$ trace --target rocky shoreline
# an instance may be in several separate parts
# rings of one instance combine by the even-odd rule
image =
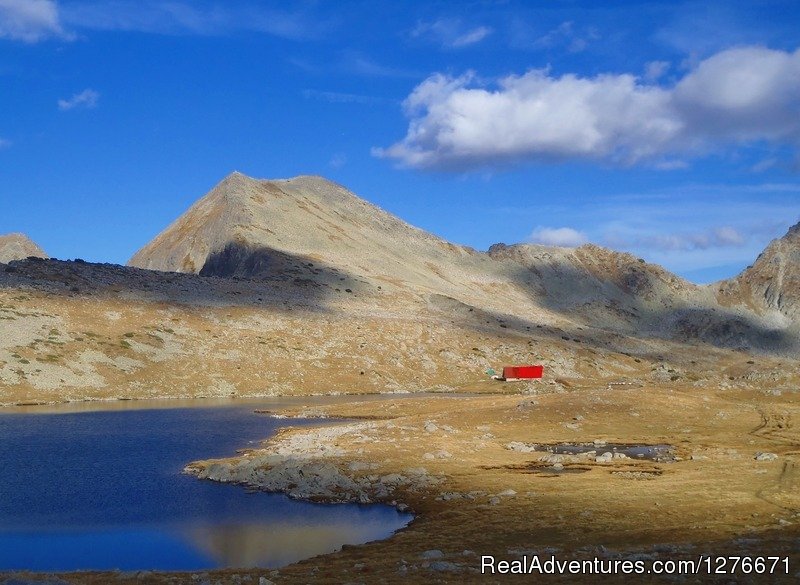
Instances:
[[[410,492],[419,494],[444,482],[444,476],[429,473],[425,467],[406,468],[403,473],[376,473],[381,465],[347,456],[347,451],[340,446],[340,442],[364,443],[373,441],[377,422],[357,422],[311,429],[287,428],[268,441],[264,448],[243,452],[239,457],[193,462],[183,470],[201,479],[240,484],[254,489],[285,494],[292,498],[324,503],[382,503],[394,506],[401,512],[410,511],[410,505],[404,501],[404,495]]]

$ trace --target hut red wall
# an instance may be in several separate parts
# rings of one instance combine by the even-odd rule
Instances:
[[[542,378],[543,374],[543,366],[539,365],[527,365],[523,366],[512,366],[503,368],[503,378]]]

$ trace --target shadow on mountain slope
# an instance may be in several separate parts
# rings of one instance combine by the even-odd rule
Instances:
[[[0,288],[27,287],[62,296],[113,296],[125,299],[205,306],[300,306],[308,310],[326,310],[326,302],[334,296],[365,293],[368,288],[364,281],[338,268],[329,267],[305,257],[263,248],[249,250],[231,244],[209,258],[199,275],[173,272],[163,272],[116,265],[73,261],[27,259],[0,266]]]
[[[702,294],[689,283],[681,285],[679,279],[658,282],[658,277],[648,273],[644,267],[628,269],[622,274],[609,274],[606,280],[573,267],[559,266],[558,283],[520,264],[520,268],[512,272],[512,281],[538,305],[562,314],[574,323],[590,328],[609,331],[637,338],[666,339],[677,342],[700,342],[724,349],[736,349],[784,354],[796,350],[798,343],[797,335],[788,329],[771,327],[757,316],[719,306],[711,299],[701,304]]]
[[[630,266],[625,264],[586,268],[565,263],[528,266],[524,264],[506,264],[505,269],[508,285],[528,298],[505,311],[489,311],[446,295],[430,294],[428,304],[434,312],[458,321],[460,325],[484,332],[501,328],[505,333],[550,338],[607,351],[612,348],[640,353],[631,347],[633,340],[669,341],[681,344],[699,343],[718,348],[784,354],[796,351],[798,344],[797,327],[786,329],[757,316],[718,305],[711,294],[658,268],[636,262]],[[552,319],[538,320],[539,308],[562,315],[565,321],[554,326]],[[530,317],[525,314],[529,307]]]
[[[430,294],[428,307],[433,313],[476,331],[513,334],[534,338],[543,338],[587,348],[638,353],[635,341],[666,340],[679,343],[699,342],[723,349],[742,349],[785,354],[797,348],[797,337],[790,331],[770,327],[756,317],[717,306],[707,306],[682,302],[677,290],[674,296],[658,289],[641,274],[625,275],[615,279],[601,279],[575,268],[559,267],[558,283],[548,281],[548,276],[520,265],[509,272],[509,283],[530,297],[531,317],[526,319],[518,308],[505,314],[481,309],[443,295]],[[29,259],[0,266],[0,288],[31,288],[64,296],[85,297],[97,296],[185,305],[275,307],[287,310],[297,307],[313,311],[326,311],[331,299],[372,295],[371,285],[363,279],[340,268],[325,265],[316,259],[263,247],[256,248],[231,242],[206,260],[199,275],[154,271],[116,265],[69,261]],[[557,326],[537,322],[535,307],[547,308],[563,315],[566,322]],[[649,352],[654,349],[641,347],[640,351]]]
[[[262,282],[277,283],[284,282],[311,288],[337,287],[341,284],[352,285],[364,284],[364,281],[339,268],[326,265],[306,256],[293,254],[263,246],[256,247],[236,242],[229,242],[220,250],[209,255],[199,272],[200,276],[253,280]]]

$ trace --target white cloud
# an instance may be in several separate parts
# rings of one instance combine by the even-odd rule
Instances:
[[[746,47],[727,50],[704,60],[670,88],[644,82],[632,74],[606,74],[588,78],[568,74],[556,77],[541,69],[501,78],[494,88],[481,87],[472,72],[458,77],[434,74],[417,86],[403,103],[410,122],[406,138],[389,147],[372,151],[378,156],[395,159],[405,166],[442,169],[552,160],[593,160],[626,165],[642,162],[668,169],[685,165],[686,159],[763,140],[796,148],[800,143],[800,49],[792,53],[756,47]]]
[[[691,125],[700,138],[717,137],[739,141],[763,138],[774,139],[797,138],[800,134],[800,117],[797,112],[800,105],[800,49],[792,53],[757,47],[747,47],[723,51],[703,61],[680,81],[673,92],[673,99],[687,124]]]
[[[57,103],[60,111],[67,111],[76,108],[83,108],[90,109],[96,107],[99,97],[99,93],[91,89],[85,89],[84,91],[74,94],[70,99],[59,99]]]
[[[493,32],[491,28],[483,25],[472,28],[465,27],[460,19],[451,19],[443,18],[430,22],[419,22],[411,33],[411,37],[422,37],[431,39],[446,48],[460,48],[475,44],[483,40]]]
[[[459,36],[452,41],[452,47],[460,47],[474,44],[481,41],[492,33],[492,29],[485,26],[480,26]]]
[[[510,76],[500,80],[498,91],[469,87],[473,74],[453,78],[437,74],[420,84],[405,101],[405,108],[412,121],[406,138],[385,150],[376,151],[378,155],[397,159],[409,166],[422,167],[464,166],[513,162],[526,159],[594,158],[631,162],[654,156],[680,132],[680,122],[669,114],[669,92],[658,87],[640,86],[632,75],[607,75],[589,79],[568,75],[557,78],[550,77],[547,70],[533,70],[521,76]]]
[[[11,147],[12,143],[9,139],[0,138],[0,150],[5,149]]]
[[[551,246],[572,247],[576,247],[588,243],[588,238],[584,233],[568,227],[555,228],[543,227],[539,227],[532,232],[528,239],[529,242]]]
[[[62,27],[56,2],[52,0],[0,0],[0,38],[22,41],[28,43],[34,43],[52,37],[69,37]]]

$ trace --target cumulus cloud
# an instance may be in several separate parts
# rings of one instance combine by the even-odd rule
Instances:
[[[671,169],[685,164],[686,159],[716,151],[764,141],[797,148],[800,143],[800,51],[786,52],[757,47],[731,48],[700,62],[672,87],[664,87],[630,74],[604,74],[589,78],[570,74],[554,77],[547,68],[501,78],[493,88],[480,84],[473,72],[456,77],[435,73],[416,87],[403,104],[410,121],[406,137],[388,148],[372,150],[376,156],[394,159],[407,167],[455,169],[520,162],[563,160],[590,160],[626,165],[645,163]]]
[[[703,61],[691,72],[680,81],[672,93],[674,102],[687,124],[692,126],[700,136],[715,137],[741,141],[763,138],[774,139],[798,138],[800,125],[800,48],[792,53],[755,47],[723,51]]]
[[[83,108],[90,109],[96,107],[99,97],[99,93],[91,89],[85,89],[84,91],[74,94],[70,99],[59,99],[57,103],[59,110],[66,111],[78,108]]]
[[[551,246],[572,247],[576,247],[588,243],[588,238],[584,233],[569,227],[553,228],[540,226],[532,232],[528,239],[529,242]]]
[[[672,116],[669,107],[669,92],[657,87],[639,85],[633,75],[607,75],[587,80],[570,74],[555,79],[545,70],[533,70],[521,76],[510,76],[500,80],[498,90],[469,87],[474,77],[471,73],[455,78],[437,74],[421,83],[404,102],[411,121],[406,139],[386,149],[375,151],[378,155],[397,159],[408,166],[421,167],[469,166],[532,159],[603,158],[626,161],[634,161],[654,156],[680,132],[680,122]]]
[[[443,18],[430,22],[420,22],[411,32],[411,37],[421,37],[431,39],[447,48],[459,48],[475,44],[483,40],[494,31],[488,26],[479,26],[472,28],[467,27],[458,19],[449,19]]]
[[[22,41],[28,43],[34,43],[52,37],[68,37],[62,26],[56,1],[50,0],[0,0],[0,38]]]

